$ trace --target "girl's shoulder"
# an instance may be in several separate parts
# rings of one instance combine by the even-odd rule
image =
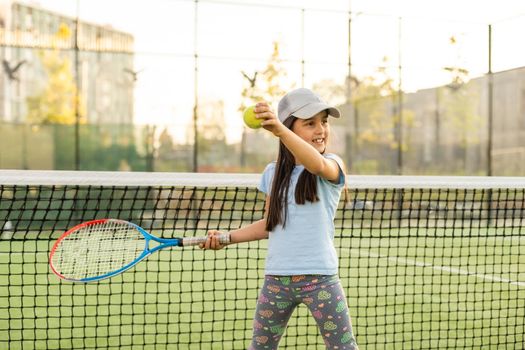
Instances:
[[[273,172],[275,170],[277,162],[275,161],[271,161],[273,162],[268,163],[265,168],[263,172],[263,174],[270,172]]]
[[[275,171],[276,163],[275,161],[270,163],[265,167],[265,168],[261,176],[260,183],[258,189],[263,192],[267,194],[271,193],[270,192],[270,189],[273,178]]]
[[[339,166],[342,170],[345,170],[345,166],[344,162],[341,157],[340,158],[337,154],[331,153],[325,153],[323,156],[328,159],[331,159],[337,162]]]
[[[326,153],[322,155],[326,158],[337,160],[336,161],[339,163],[343,163],[343,161],[341,157],[334,153]]]
[[[337,183],[332,182],[330,181],[326,181],[326,182],[331,184],[332,185],[341,186],[345,184],[346,180],[346,167],[342,158],[335,154],[331,153],[327,153],[323,155],[323,156],[328,159],[334,160],[338,165],[339,169],[339,178]]]

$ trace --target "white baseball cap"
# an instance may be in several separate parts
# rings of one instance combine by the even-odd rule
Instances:
[[[283,122],[291,116],[292,116],[302,119],[309,119],[325,109],[329,115],[336,118],[340,118],[340,110],[325,103],[320,97],[310,90],[305,88],[299,88],[289,92],[279,101],[278,108],[278,117],[281,122]]]

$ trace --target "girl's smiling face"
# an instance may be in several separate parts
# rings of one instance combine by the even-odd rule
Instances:
[[[330,127],[328,121],[328,115],[326,111],[322,111],[308,119],[302,119],[298,118],[294,123],[292,127],[292,131],[313,147],[323,154],[326,150],[330,133]]]

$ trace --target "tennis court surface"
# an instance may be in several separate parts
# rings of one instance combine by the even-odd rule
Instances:
[[[263,216],[264,196],[256,190],[259,176],[231,174],[114,173],[0,170],[0,349],[245,349],[251,337],[251,324],[257,296],[264,272],[266,241],[235,245],[216,252],[191,248],[162,250],[122,275],[95,283],[72,283],[62,281],[50,272],[48,262],[49,251],[55,240],[66,230],[82,222],[102,218],[113,218],[131,221],[160,237],[205,235],[208,229],[232,230]],[[347,201],[342,199],[336,220],[335,244],[339,255],[340,276],[346,292],[357,340],[362,349],[524,349],[525,338],[525,178],[443,177],[383,177],[349,176]],[[281,349],[325,349],[313,319],[303,305],[295,312],[281,343]]]

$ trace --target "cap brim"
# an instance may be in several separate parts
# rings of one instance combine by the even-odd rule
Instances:
[[[308,119],[314,116],[322,111],[327,110],[328,114],[333,117],[338,118],[340,117],[340,111],[336,108],[330,106],[324,103],[311,103],[301,108],[293,113],[291,114],[294,116],[301,119]]]

